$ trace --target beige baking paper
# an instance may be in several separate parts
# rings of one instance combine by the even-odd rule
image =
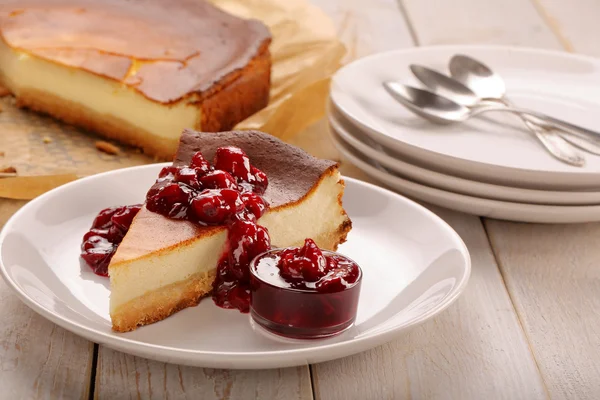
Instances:
[[[241,17],[259,19],[269,26],[274,40],[270,48],[273,60],[271,98],[269,106],[238,125],[239,129],[259,129],[287,140],[301,133],[307,127],[323,117],[329,86],[329,78],[339,68],[345,49],[337,37],[332,21],[319,9],[303,0],[210,0],[217,6]],[[15,107],[11,96],[0,99],[0,170],[13,166],[17,171],[17,177],[0,178],[0,197],[16,199],[31,199],[46,191],[79,177],[115,169],[150,163],[155,161],[134,149],[122,145],[120,155],[111,155],[100,152],[95,147],[95,142],[101,138],[41,115]]]

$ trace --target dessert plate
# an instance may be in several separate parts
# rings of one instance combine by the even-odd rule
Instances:
[[[474,118],[465,123],[441,126],[434,124],[414,115],[393,99],[381,85],[385,80],[395,80],[419,86],[409,69],[410,64],[421,64],[444,71],[451,57],[458,53],[467,54],[485,62],[505,79],[509,98],[518,106],[536,110],[600,131],[600,122],[596,117],[600,112],[600,60],[566,53],[510,47],[476,46],[461,45],[417,48],[385,52],[357,60],[340,69],[332,79],[331,99],[338,110],[375,140],[413,161],[434,170],[460,177],[508,186],[536,189],[564,190],[568,189],[597,190],[600,186],[600,157],[586,154],[587,165],[583,168],[573,167],[556,160],[541,147],[516,116],[506,113],[496,113],[484,118]]]
[[[347,159],[370,176],[408,196],[439,206],[470,214],[486,217],[513,221],[539,223],[576,223],[600,221],[600,205],[592,206],[553,206],[501,201],[470,196],[426,186],[401,177],[392,173],[376,161],[366,158],[348,145],[334,131],[331,136],[336,147]]]
[[[90,177],[62,186],[35,199],[18,211],[6,224],[0,235],[0,270],[6,282],[29,307],[59,325],[88,339],[127,353],[168,362],[215,368],[277,368],[325,361],[357,353],[391,340],[442,311],[452,303],[465,288],[470,272],[470,256],[458,234],[436,215],[410,200],[382,188],[348,178],[343,204],[354,222],[347,242],[337,249],[361,264],[364,274],[356,324],[340,335],[331,339],[308,341],[283,340],[267,335],[250,323],[249,315],[219,308],[209,299],[205,299],[196,307],[188,308],[160,322],[123,334],[112,332],[108,309],[110,292],[108,279],[94,275],[79,259],[80,240],[98,211],[105,207],[141,202],[162,167],[169,164],[156,164],[114,171]]]
[[[478,197],[515,202],[554,205],[600,205],[600,191],[592,192],[536,190],[504,186],[470,180],[445,174],[405,162],[402,156],[374,141],[359,129],[344,118],[341,114],[330,108],[328,117],[330,126],[341,139],[366,157],[377,161],[383,166],[404,177],[432,187]]]

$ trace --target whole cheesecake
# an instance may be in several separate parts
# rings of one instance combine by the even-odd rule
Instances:
[[[144,205],[136,216],[108,266],[111,287],[110,313],[114,330],[123,332],[132,330],[139,326],[159,321],[184,308],[198,304],[202,297],[211,292],[217,271],[217,266],[228,245],[227,227],[221,226],[202,226],[188,221],[172,219],[150,211]],[[301,246],[306,238],[312,238],[321,248],[335,250],[345,239],[351,227],[351,222],[342,206],[344,184],[335,162],[316,158],[267,134],[255,131],[208,133],[186,130],[182,135],[174,166],[188,165],[195,152],[200,152],[208,159],[212,159],[220,146],[234,146],[243,150],[254,165],[268,176],[268,186],[263,196],[270,206],[268,211],[258,219],[258,224],[267,228],[273,247]]]
[[[5,0],[0,3],[0,82],[16,96],[18,105],[46,113],[69,123],[92,130],[106,137],[143,148],[146,153],[165,159],[173,159],[181,132],[185,127],[212,132],[227,130],[267,105],[269,97],[271,60],[268,47],[271,40],[269,31],[262,22],[234,17],[201,0]]]

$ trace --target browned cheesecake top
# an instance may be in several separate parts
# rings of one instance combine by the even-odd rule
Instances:
[[[10,47],[71,67],[81,69],[116,80],[135,88],[151,100],[166,103],[176,101],[191,93],[202,93],[229,74],[246,66],[251,59],[267,50],[271,38],[268,29],[260,21],[240,19],[222,11],[202,0],[5,0],[0,3],[0,35]]]
[[[259,131],[247,130],[213,133],[198,132],[191,130],[184,130],[180,139],[180,145],[173,165],[188,165],[194,152],[201,151],[205,158],[212,162],[217,148],[224,146],[236,146],[245,151],[254,166],[266,173],[269,183],[264,196],[272,208],[295,202],[306,196],[319,181],[327,170],[337,167],[337,163],[331,160],[319,159],[310,155],[299,148],[286,143],[270,135]]]

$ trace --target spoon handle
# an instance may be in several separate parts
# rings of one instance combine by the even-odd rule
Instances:
[[[505,111],[530,116],[540,120],[553,127],[559,129],[584,140],[591,141],[596,145],[600,145],[600,132],[585,128],[550,116],[546,114],[522,108],[493,105],[487,105],[472,110],[471,117],[485,112],[498,111]]]
[[[561,161],[574,166],[584,166],[586,162],[584,157],[572,145],[572,144],[559,135],[559,131],[546,124],[542,121],[526,115],[520,114],[519,117],[551,155]],[[514,107],[506,97],[501,99],[487,100],[485,104],[500,104],[506,107]],[[598,146],[598,151],[600,151],[600,146]]]
[[[554,137],[552,140],[557,143],[559,147],[566,149],[565,145],[569,144],[594,155],[600,155],[600,142],[594,138],[587,137],[575,136],[564,131],[556,129],[540,120],[530,116],[524,115],[520,115],[521,119],[525,122],[528,127],[533,131],[532,126],[536,126],[538,132],[546,132],[546,136],[551,134],[555,136],[559,135],[563,138],[562,142],[566,141],[569,143],[562,143]],[[502,104],[508,107],[513,107],[513,105],[507,98],[500,99],[490,99],[485,101],[494,104]],[[567,150],[565,154],[574,153],[572,150]]]

